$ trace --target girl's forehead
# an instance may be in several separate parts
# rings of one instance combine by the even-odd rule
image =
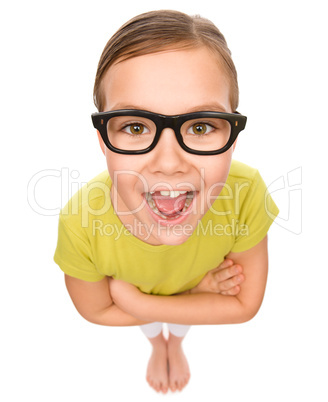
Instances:
[[[146,105],[147,109],[166,114],[173,114],[180,113],[179,107],[184,110],[199,104],[209,104],[216,103],[221,104],[224,111],[229,111],[229,83],[223,69],[215,56],[205,47],[195,49],[173,50],[139,56],[116,63],[109,68],[104,77],[103,84],[103,92],[105,100],[105,110],[112,110],[116,109],[115,105]],[[172,108],[172,113],[167,111]]]

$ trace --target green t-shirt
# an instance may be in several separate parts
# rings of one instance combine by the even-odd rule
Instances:
[[[241,252],[253,247],[264,238],[273,220],[279,211],[267,190],[266,186],[257,170],[233,160],[227,181],[222,191],[186,242],[180,245],[164,245],[154,246],[146,243],[131,234],[123,225],[115,213],[111,204],[110,195],[111,181],[107,171],[103,172],[83,187],[62,210],[59,219],[59,234],[54,260],[67,275],[91,282],[98,281],[108,276],[131,283],[146,293],[168,295],[181,292],[196,286],[208,271],[217,267],[229,252]]]

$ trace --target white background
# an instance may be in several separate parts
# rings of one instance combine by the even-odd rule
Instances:
[[[324,1],[249,1],[204,0],[200,2],[164,1],[62,1],[50,2],[31,0],[7,2],[0,11],[1,57],[1,203],[2,261],[0,290],[1,304],[1,350],[2,382],[0,396],[6,402],[26,400],[41,401],[128,401],[129,397],[145,401],[170,400],[189,401],[208,400],[232,402],[239,401],[260,402],[302,400],[327,401],[327,271],[326,247],[327,169],[327,45],[326,10]],[[192,374],[191,382],[181,394],[157,395],[144,380],[150,347],[138,328],[114,328],[95,326],[83,320],[74,309],[64,286],[63,275],[52,259],[56,245],[58,210],[79,186],[106,168],[89,115],[95,111],[92,99],[93,82],[99,57],[108,39],[126,20],[141,12],[170,7],[191,14],[198,13],[212,20],[224,34],[232,51],[240,82],[240,112],[248,116],[247,129],[240,135],[235,158],[258,168],[267,184],[277,191],[272,194],[282,212],[270,231],[270,272],[265,300],[257,317],[247,324],[212,327],[193,327],[184,342]]]

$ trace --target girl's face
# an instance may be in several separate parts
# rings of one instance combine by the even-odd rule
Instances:
[[[231,162],[233,148],[222,154],[210,156],[189,154],[180,147],[172,129],[165,128],[157,145],[150,153],[139,155],[123,155],[112,152],[105,146],[100,137],[100,143],[107,160],[108,170],[113,182],[111,194],[114,209],[122,222],[136,237],[152,245],[177,245],[186,241],[219,194],[227,178]],[[196,49],[169,51],[141,56],[117,63],[110,67],[105,76],[102,85],[105,98],[105,111],[124,109],[139,109],[166,115],[175,115],[198,111],[232,112],[229,100],[229,83],[214,55],[204,46]],[[171,191],[169,196],[164,192],[159,191]]]

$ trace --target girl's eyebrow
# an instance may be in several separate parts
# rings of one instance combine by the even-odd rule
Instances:
[[[114,106],[109,110],[119,110],[124,109],[141,110],[148,110],[148,108],[143,107],[140,105],[136,105],[121,103],[116,103],[118,104],[114,104]]]
[[[201,111],[211,111],[222,112],[227,113],[227,109],[223,107],[220,103],[214,102],[213,103],[198,105],[188,109],[182,113],[177,113],[177,115],[179,114],[183,114]],[[144,110],[152,112],[150,108],[139,105],[126,104],[122,103],[116,103],[110,110],[132,109],[133,110]],[[162,113],[156,112],[160,114]]]
[[[204,104],[188,109],[188,113],[200,111],[211,111],[222,112],[226,113],[227,111],[227,109],[223,107],[224,106],[219,103],[215,102],[214,103]]]

